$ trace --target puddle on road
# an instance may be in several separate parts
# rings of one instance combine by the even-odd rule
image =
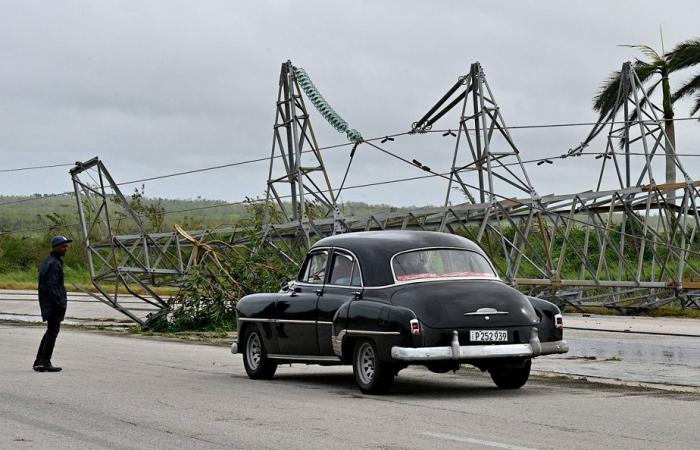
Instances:
[[[571,350],[567,354],[547,356],[536,359],[533,368],[537,370],[566,374],[616,379],[629,382],[654,383],[700,387],[700,338],[633,334],[606,333],[570,330],[565,334]]]

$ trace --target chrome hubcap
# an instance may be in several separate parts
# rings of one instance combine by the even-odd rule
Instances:
[[[251,333],[247,341],[246,346],[246,358],[248,365],[251,369],[256,370],[260,363],[262,352],[261,344],[260,339],[257,333]]]
[[[372,346],[368,343],[363,343],[360,348],[357,354],[357,361],[356,361],[359,377],[363,384],[370,384],[373,380],[375,372],[375,354]]]

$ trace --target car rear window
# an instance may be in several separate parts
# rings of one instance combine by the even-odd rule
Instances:
[[[497,276],[488,261],[485,257],[473,251],[457,249],[420,249],[395,255],[392,261],[392,265],[396,281],[408,281],[424,279],[447,278],[493,278]]]

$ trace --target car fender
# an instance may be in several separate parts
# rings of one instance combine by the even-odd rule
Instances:
[[[532,305],[541,322],[538,325],[538,336],[541,342],[546,342],[561,341],[563,338],[563,331],[562,327],[557,327],[556,321],[557,317],[561,317],[561,311],[556,305],[546,300],[534,297],[526,296]]]
[[[265,293],[261,294],[253,294],[245,296],[238,301],[236,305],[237,319],[237,327],[238,335],[237,340],[239,349],[242,349],[243,344],[241,341],[245,333],[246,327],[255,326],[260,330],[264,345],[269,353],[276,353],[279,348],[275,332],[274,320],[275,318],[275,302],[278,294]]]
[[[417,317],[410,309],[375,301],[353,300],[341,306],[336,314],[334,321],[333,348],[336,355],[349,363],[356,340],[364,338],[371,339],[376,344],[379,360],[391,360],[391,347],[396,345],[405,346],[414,346],[410,328],[410,320]]]

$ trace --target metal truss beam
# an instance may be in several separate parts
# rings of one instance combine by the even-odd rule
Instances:
[[[700,213],[697,209],[700,183],[688,176],[665,135],[665,130],[630,63],[623,65],[618,102],[612,113],[598,121],[582,144],[567,155],[579,156],[596,136],[609,129],[595,190],[539,197],[531,181],[480,64],[476,62],[412,128],[415,133],[425,132],[454,108],[461,110],[444,206],[413,211],[342,217],[336,207],[337,193],[332,188],[292,66],[289,61],[282,65],[267,186],[267,218],[260,237],[290,263],[315,239],[337,233],[371,230],[416,229],[458,233],[478,242],[495,262],[504,281],[526,292],[578,307],[595,305],[622,308],[654,308],[679,300],[683,307],[697,307],[700,290],[700,258],[697,232],[700,227]],[[78,165],[71,171],[93,282],[99,293],[95,296],[143,325],[166,313],[169,303],[155,292],[154,287],[179,287],[198,262],[196,247],[210,241],[210,251],[225,251],[246,244],[252,230],[230,227],[212,230],[148,233],[101,161],[96,158]],[[653,158],[672,154],[685,182],[657,184],[653,176]],[[129,309],[118,300],[121,291],[129,292],[143,304]],[[324,211],[320,218],[310,219],[307,213],[309,198]],[[457,186],[468,201],[454,205],[450,197]],[[502,195],[506,186],[522,194],[512,198]],[[632,165],[631,154],[644,154],[643,162]],[[302,164],[302,152],[311,160]],[[282,215],[278,224],[274,215]]]

